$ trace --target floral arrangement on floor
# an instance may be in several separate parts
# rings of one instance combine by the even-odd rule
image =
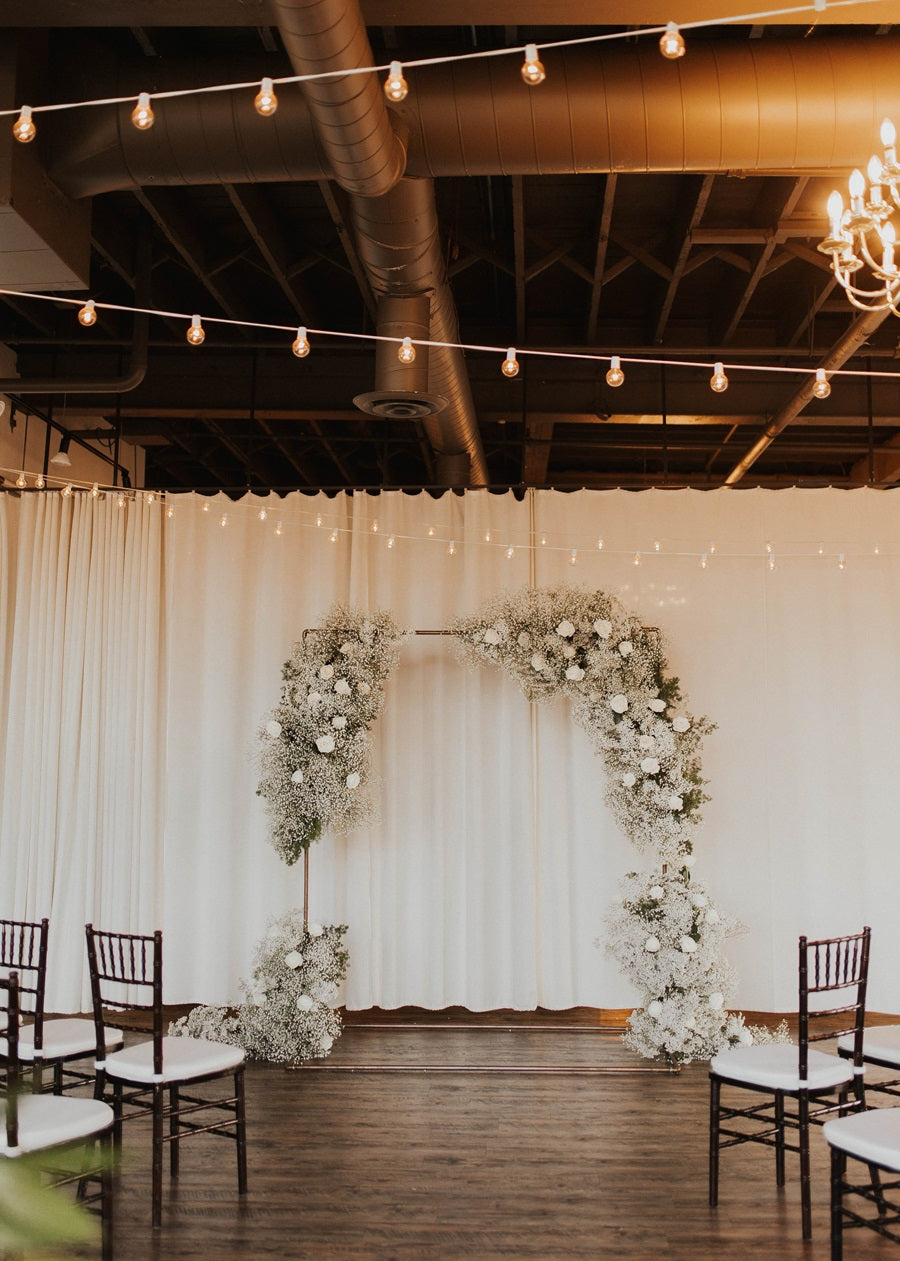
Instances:
[[[611,595],[562,587],[500,596],[476,616],[461,619],[452,627],[467,661],[497,664],[515,678],[530,701],[545,701],[563,694],[571,701],[573,715],[604,762],[608,777],[607,800],[624,832],[651,862],[649,873],[627,875],[623,901],[608,918],[609,948],[644,995],[643,1006],[632,1013],[625,1043],[648,1059],[662,1056],[675,1063],[710,1057],[724,1046],[768,1039],[768,1031],[747,1028],[741,1015],[726,1010],[735,980],[723,957],[723,941],[730,927],[692,876],[694,859],[692,836],[705,800],[699,748],[712,723],[685,710],[677,678],[668,674],[660,632],[646,628]]]
[[[304,929],[302,912],[294,910],[271,922],[265,937],[257,945],[250,979],[241,982],[243,1000],[237,1008],[198,1006],[169,1027],[172,1035],[201,1037],[241,1046],[251,1058],[278,1063],[299,1063],[328,1054],[341,1032],[341,1017],[334,1005],[350,959],[343,943],[346,925],[324,927],[312,922]]]
[[[371,809],[364,790],[368,774],[368,730],[382,707],[385,681],[395,666],[400,646],[406,635],[387,612],[366,613],[335,605],[319,628],[305,632],[282,669],[281,699],[261,730],[259,793],[265,800],[270,823],[270,839],[277,852],[290,866],[326,828],[343,829],[359,824]]]

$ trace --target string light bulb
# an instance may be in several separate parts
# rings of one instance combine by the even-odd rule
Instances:
[[[291,346],[292,352],[297,358],[304,358],[308,356],[310,352],[310,345],[307,334],[307,330],[305,326],[300,326],[297,330],[297,334]]]
[[[263,507],[259,511],[257,515],[259,520],[263,522],[267,519],[268,514],[267,509]]]
[[[530,87],[539,86],[546,78],[546,71],[539,58],[536,44],[531,43],[526,46],[524,52],[524,62],[520,72],[523,80]]]
[[[610,366],[605,377],[607,385],[613,388],[617,388],[623,384],[625,379],[625,374],[621,367],[620,357],[616,355],[612,355],[610,361]]]
[[[450,540],[448,547],[448,555],[453,557],[456,553],[456,544],[454,540]]]
[[[408,95],[408,84],[403,74],[401,62],[395,60],[390,63],[387,79],[384,84],[384,93],[388,100],[399,105]]]
[[[148,506],[152,506],[156,501],[156,494],[152,491],[148,491],[145,496],[145,500]]]
[[[281,521],[278,522],[275,528],[274,533],[276,536],[281,537],[283,533],[283,526]]]
[[[277,111],[278,103],[274,88],[273,81],[270,77],[263,77],[259,90],[254,98],[254,107],[257,113],[264,117],[271,117]]]
[[[509,546],[506,551],[506,557],[509,561],[514,557],[514,547]]]
[[[387,542],[387,546],[388,550],[393,550],[395,545],[395,537],[392,533],[388,538]]]
[[[602,536],[597,539],[597,550],[603,550],[604,544],[604,540]]]
[[[89,298],[80,309],[77,314],[78,321],[85,327],[91,327],[97,322],[97,314],[94,300]]]
[[[813,388],[813,395],[818,399],[827,399],[831,393],[831,386],[829,381],[827,380],[824,368],[816,368],[815,381]]]
[[[332,543],[336,543],[338,538],[338,533],[337,529],[333,529],[329,537],[329,541]]]
[[[150,94],[142,91],[137,98],[137,102],[131,114],[131,121],[138,130],[145,131],[151,129],[156,119],[150,101]]]
[[[838,562],[838,568],[841,572],[846,568],[845,554],[840,552]]]
[[[125,495],[120,492],[117,497],[116,503],[118,509],[123,509],[125,505]]]
[[[225,528],[228,523],[228,519],[227,514],[223,513],[219,520],[219,527]]]
[[[17,488],[21,489],[25,489],[27,486],[27,480],[23,470],[17,477],[15,484]]]
[[[201,323],[201,318],[199,314],[193,314],[191,324],[186,333],[186,338],[190,345],[199,346],[205,341],[205,333]]]
[[[40,490],[44,489],[45,485],[45,479],[43,473],[39,473],[35,478],[34,484],[36,489]]]
[[[90,494],[91,499],[97,499],[100,494],[98,483],[94,482],[91,487]]]
[[[516,351],[514,347],[509,347],[505,358],[501,366],[502,373],[509,379],[515,378],[519,372],[519,364],[516,357]]]
[[[724,371],[723,362],[717,361],[714,365],[714,370],[710,380],[710,386],[713,391],[717,393],[721,393],[728,389],[729,382],[727,376]]]
[[[73,487],[69,482],[61,489],[61,495],[66,498],[70,497],[73,493]]]
[[[569,558],[569,564],[574,567],[577,563],[577,549],[573,548],[571,551]]]
[[[175,508],[171,503],[166,506],[166,515],[167,519],[174,519],[175,513]]]
[[[640,552],[634,553],[633,561],[633,565],[636,567],[640,566],[641,560],[641,556]]]
[[[29,143],[35,138],[36,129],[32,116],[32,107],[23,104],[12,130],[14,138],[19,142],[24,144]]]
[[[684,55],[686,50],[683,38],[676,23],[670,20],[659,42],[659,47],[662,54],[667,59],[676,60]]]
[[[707,553],[703,553],[700,560],[700,567],[704,570],[708,568],[708,557]]]
[[[377,534],[379,530],[379,523],[378,518],[372,521],[371,529],[373,533]]]
[[[410,337],[406,336],[402,340],[397,352],[397,356],[399,361],[404,364],[411,364],[415,361],[416,355],[416,349],[412,342]]]

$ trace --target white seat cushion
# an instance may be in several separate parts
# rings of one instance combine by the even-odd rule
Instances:
[[[717,1075],[738,1082],[750,1084],[772,1090],[796,1091],[800,1089],[798,1070],[798,1050],[796,1046],[780,1044],[766,1044],[737,1048],[721,1052],[710,1061],[710,1070]],[[808,1080],[806,1084],[810,1090],[828,1090],[853,1080],[852,1064],[824,1052],[809,1050],[808,1055]]]
[[[244,1053],[241,1048],[204,1039],[185,1037],[163,1037],[163,1067],[162,1082],[172,1082],[196,1078],[237,1068],[244,1060]],[[131,1082],[153,1082],[153,1042],[146,1041],[107,1056],[105,1070],[109,1077]]]
[[[6,1100],[0,1100],[0,1154],[9,1157],[25,1153],[38,1151],[98,1134],[112,1126],[114,1115],[110,1106],[97,1100],[51,1095],[20,1095],[18,1113],[19,1145],[12,1149],[7,1147],[5,1122],[6,1118]]]
[[[874,1163],[891,1171],[900,1171],[900,1108],[884,1108],[833,1119],[825,1123],[823,1130],[829,1144],[861,1160]]]
[[[900,1066],[900,1025],[876,1026],[867,1027],[864,1032],[863,1050],[864,1056],[870,1056],[887,1064]],[[839,1048],[853,1054],[853,1034],[841,1036],[838,1040]]]
[[[72,1017],[44,1021],[42,1058],[48,1060],[72,1058],[81,1055],[93,1055],[96,1048],[94,1025],[92,1020]],[[28,1025],[21,1029],[19,1039],[19,1058],[24,1061],[32,1061],[34,1057],[34,1026]],[[107,1046],[120,1047],[123,1043],[123,1034],[119,1029],[106,1028]]]

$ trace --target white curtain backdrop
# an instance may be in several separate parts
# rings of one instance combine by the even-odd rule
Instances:
[[[285,869],[268,845],[253,759],[257,729],[278,696],[281,665],[305,627],[316,626],[334,600],[387,610],[410,628],[439,630],[502,590],[570,583],[609,591],[663,633],[692,710],[717,722],[703,759],[712,799],[697,837],[697,876],[746,930],[729,944],[743,1008],[781,1011],[794,1005],[796,937],[873,927],[872,1009],[900,1012],[894,963],[900,943],[892,897],[898,878],[896,749],[900,748],[896,627],[900,610],[900,537],[889,492],[789,491],[615,492],[413,495],[216,499],[176,496],[171,521],[155,508],[33,497],[0,502],[0,670],[1,913],[52,916],[54,1003],[70,1008],[83,993],[80,932],[87,917],[111,927],[165,930],[169,1001],[232,1001],[269,917],[302,901],[300,868]],[[311,916],[350,925],[347,1006],[626,1006],[637,997],[596,942],[622,873],[640,864],[603,804],[603,770],[562,704],[532,708],[500,672],[462,668],[446,638],[420,637],[405,645],[374,735],[377,818],[346,836],[326,836],[311,851]]]

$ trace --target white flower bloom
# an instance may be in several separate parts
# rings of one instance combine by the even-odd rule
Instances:
[[[341,645],[339,650],[342,655],[347,655],[351,654],[354,650],[354,645],[350,642],[346,642]]]
[[[269,736],[276,738],[282,733],[282,725],[278,721],[273,719],[267,722],[266,726],[266,730]]]
[[[315,1001],[309,994],[302,994],[296,998],[296,1006],[299,1011],[309,1011],[313,1009],[315,1005]]]
[[[333,735],[327,734],[317,738],[315,742],[317,750],[323,754],[329,754],[334,751],[335,745],[335,741]]]
[[[754,1041],[753,1037],[749,1030],[745,1027],[743,1027],[738,1035],[738,1039],[741,1045],[748,1046],[752,1045]]]
[[[618,650],[623,657],[629,656],[633,651],[633,643],[629,640],[624,640],[618,644]]]
[[[546,658],[540,654],[534,654],[531,658],[531,665],[534,670],[540,672],[546,669],[548,665]]]
[[[265,989],[258,989],[253,991],[251,999],[253,1005],[260,1007],[265,1006],[267,999],[267,994]]]
[[[660,713],[665,712],[666,705],[664,701],[658,697],[652,699],[648,702],[648,706],[653,712]]]
[[[691,904],[696,908],[702,908],[706,906],[708,901],[707,896],[702,893],[697,893],[691,896]]]
[[[346,784],[348,788],[353,789],[357,788],[360,783],[360,774],[357,772],[350,772],[346,778]]]
[[[517,639],[517,643],[521,648],[526,649],[531,646],[531,636],[526,630],[519,633]]]
[[[705,917],[705,921],[710,924],[714,924],[720,922],[720,915],[716,908],[711,907],[706,910]]]
[[[659,885],[653,885],[649,891],[649,896],[656,900],[663,898],[665,891],[663,887]]]
[[[614,712],[621,714],[625,713],[628,708],[628,698],[623,694],[617,694],[611,698],[609,703]]]
[[[308,935],[315,938],[323,935],[324,929],[322,925],[316,922],[310,922],[307,929]]]
[[[483,639],[485,643],[492,645],[499,645],[501,641],[501,636],[499,631],[493,627],[489,627],[484,633]]]
[[[690,868],[695,864],[696,858],[693,853],[687,853],[681,860],[683,866]]]
[[[363,681],[357,685],[357,690],[360,695],[366,696],[371,694],[371,686],[367,682]]]
[[[644,750],[649,750],[655,747],[655,740],[650,734],[642,734],[639,739],[639,747]]]
[[[724,1006],[724,995],[720,992],[715,992],[710,994],[708,1000],[710,1008],[714,1011],[722,1010]]]
[[[636,776],[631,772],[626,772],[622,777],[622,782],[625,787],[630,788],[634,786],[636,782]]]
[[[654,998],[648,1005],[647,1010],[648,1014],[655,1018],[656,1018],[662,1013],[663,1006],[660,1000]]]
[[[576,654],[576,650],[574,646],[570,644],[565,644],[562,649],[562,654],[565,658],[570,659],[574,658]]]
[[[641,760],[640,765],[641,770],[646,774],[650,775],[654,775],[658,773],[660,769],[660,762],[654,757],[647,757]]]
[[[318,674],[319,678],[323,680],[330,680],[334,675],[334,667],[330,664],[325,664],[319,669]]]
[[[571,621],[564,619],[556,628],[556,632],[560,637],[569,638],[575,634],[575,626]]]
[[[304,779],[304,773],[301,768],[297,768],[291,775],[291,779],[293,783],[298,785],[303,783]]]
[[[692,1030],[696,1028],[696,1021],[694,1017],[687,1017],[684,1022],[684,1027],[687,1029]]]
[[[327,1034],[323,1034],[320,1040],[320,1049],[326,1052],[332,1048],[333,1044],[333,1038]]]
[[[697,943],[693,938],[687,935],[685,935],[680,938],[679,945],[680,950],[685,954],[692,954],[698,949]]]
[[[672,720],[672,726],[675,731],[681,733],[688,731],[691,725],[689,719],[683,716],[678,716]]]
[[[341,715],[336,715],[332,720],[332,727],[338,730],[342,730],[346,728],[347,724],[347,720],[345,716]]]
[[[612,625],[607,619],[598,619],[593,624],[593,628],[597,635],[602,639],[608,639],[612,631]]]
[[[307,704],[310,709],[314,708],[322,702],[322,697],[320,693],[316,691],[310,693],[307,699]]]
[[[293,950],[285,956],[284,961],[287,966],[292,969],[295,969],[303,963],[303,954],[295,950]]]
[[[342,678],[335,683],[334,688],[335,693],[342,696],[348,696],[351,694],[351,690],[349,682],[346,679]]]
[[[684,804],[683,799],[680,795],[672,794],[668,799],[668,805],[670,810],[675,811],[680,811],[683,807]]]
[[[651,935],[646,940],[644,944],[644,950],[649,953],[655,953],[659,951],[661,944],[657,936]]]
[[[576,664],[572,664],[567,669],[565,673],[566,678],[571,681],[580,681],[584,679],[585,675],[585,671]]]

